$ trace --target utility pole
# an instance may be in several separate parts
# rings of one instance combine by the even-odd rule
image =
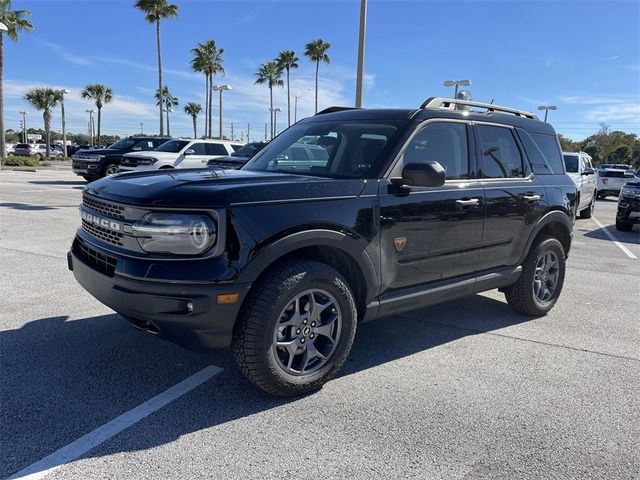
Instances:
[[[90,139],[90,144],[93,148],[94,144],[94,131],[93,124],[94,126],[93,117],[94,110],[92,109],[90,110],[85,110],[86,113],[89,113],[89,119],[88,128]]]
[[[140,122],[141,131],[141,135],[144,135],[143,122]]]
[[[234,136],[234,124],[235,123],[231,122],[231,140],[233,141],[235,137]]]
[[[247,123],[247,142],[249,142],[250,136],[250,123]]]
[[[267,142],[268,141],[267,130],[267,123],[265,123],[265,131],[264,138],[265,140],[263,141]]]
[[[366,29],[367,0],[361,0],[360,17],[359,39],[358,48],[357,76],[356,81],[356,89],[355,108],[362,108],[363,92],[364,68],[365,43]]]
[[[28,143],[28,135],[27,131],[26,116],[30,113],[26,111],[21,111],[19,112],[22,116],[23,136],[23,143]]]

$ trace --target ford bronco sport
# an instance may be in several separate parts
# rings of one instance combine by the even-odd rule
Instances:
[[[418,109],[359,109],[332,107],[299,122],[283,132],[239,170],[191,169],[126,173],[102,179],[84,188],[80,225],[67,260],[79,284],[135,326],[190,348],[231,347],[239,368],[255,385],[274,395],[291,396],[313,391],[335,376],[347,358],[359,323],[416,309],[498,287],[511,307],[525,315],[542,316],[554,306],[562,290],[576,209],[576,186],[565,173],[560,147],[553,128],[530,113],[494,105],[431,97]],[[327,150],[323,160],[295,156],[292,144],[313,144]]]

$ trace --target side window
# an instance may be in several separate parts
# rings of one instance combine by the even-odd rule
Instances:
[[[207,144],[203,143],[194,143],[188,148],[193,150],[194,151],[194,155],[206,155],[207,153],[205,145]]]
[[[231,148],[233,152],[235,152],[239,149],[243,147],[243,145],[235,144],[231,144]]]
[[[208,143],[202,145],[206,145],[206,154],[209,155],[221,155],[225,156],[229,154],[228,153],[224,145],[223,144],[215,143]]]
[[[447,180],[469,179],[469,161],[467,135],[467,127],[465,123],[455,122],[433,122],[427,124],[419,131],[407,146],[400,161],[394,170],[394,176],[400,176],[404,167],[411,163],[419,163],[431,161],[438,161],[445,170]]]
[[[558,139],[553,135],[533,133],[530,135],[543,154],[552,173],[557,174],[564,174],[563,162],[560,145]]]
[[[480,153],[482,161],[482,170],[485,178],[520,178],[524,177],[524,168],[522,156],[513,135],[512,131],[508,128],[485,125],[478,125],[477,130],[479,135],[480,145]]]

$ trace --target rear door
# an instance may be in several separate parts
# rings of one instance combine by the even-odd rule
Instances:
[[[399,187],[386,180],[380,183],[381,266],[382,291],[398,290],[452,277],[473,273],[477,269],[478,251],[481,246],[484,208],[484,195],[482,186],[475,176],[474,145],[471,139],[471,129],[467,122],[437,120],[426,122],[409,142],[391,173],[390,177],[401,177],[403,167],[409,163],[437,161],[446,169],[446,183],[440,187]]]
[[[475,122],[474,126],[480,175],[485,194],[486,208],[482,250],[479,256],[479,269],[486,269],[502,266],[516,265],[536,224],[544,212],[546,202],[544,185],[534,176],[521,144],[513,128],[508,126],[481,122]]]

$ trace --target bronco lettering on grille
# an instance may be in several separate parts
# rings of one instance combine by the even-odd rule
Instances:
[[[121,231],[121,224],[117,222],[102,218],[94,215],[83,210],[81,210],[81,218],[89,222],[97,225],[101,227],[110,229],[116,231]]]

